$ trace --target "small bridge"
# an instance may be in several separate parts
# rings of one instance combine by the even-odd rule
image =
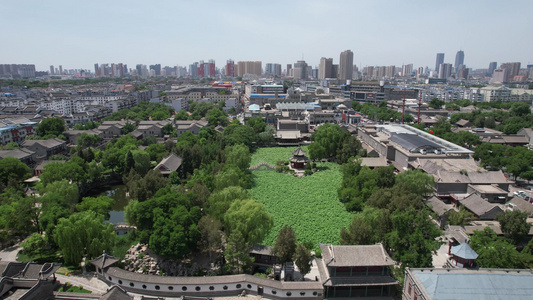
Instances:
[[[249,167],[250,172],[251,171],[258,170],[262,167],[264,167],[268,170],[274,170],[275,168],[276,167],[265,162],[261,162],[253,166]]]

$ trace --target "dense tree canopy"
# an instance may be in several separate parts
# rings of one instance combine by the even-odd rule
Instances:
[[[49,135],[57,136],[62,134],[65,130],[65,121],[61,118],[55,117],[53,118],[47,118],[41,121],[37,127],[36,130],[37,134],[42,137]]]
[[[287,262],[291,261],[296,251],[296,236],[294,231],[291,226],[285,225],[279,232],[275,243],[272,249],[272,254],[278,258],[278,262],[283,264]]]

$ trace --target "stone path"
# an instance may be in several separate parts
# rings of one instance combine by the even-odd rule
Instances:
[[[5,261],[16,261],[17,256],[19,251],[23,249],[18,245],[14,245],[14,246],[9,247],[1,251],[0,252],[0,260]]]

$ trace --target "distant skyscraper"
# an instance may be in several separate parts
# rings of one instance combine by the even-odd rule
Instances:
[[[440,65],[444,63],[444,59],[445,55],[444,53],[437,53],[436,58],[436,62],[435,71],[437,75],[438,73],[439,75]]]
[[[50,67],[50,75],[54,75],[54,67],[52,64]]]
[[[142,64],[137,64],[136,67],[136,71],[138,76],[141,77],[142,77]]]
[[[488,75],[491,76],[493,75],[494,71],[497,67],[497,62],[490,62],[489,65],[488,71]]]
[[[452,64],[446,63],[444,63],[439,66],[439,76],[438,78],[442,79],[446,79],[451,76],[452,70]]]
[[[345,51],[341,52],[340,56],[339,67],[339,74],[338,78],[342,80],[350,80],[352,79],[353,71],[353,53],[350,49]]]
[[[59,75],[63,75],[63,70],[62,65],[59,65]]]
[[[320,60],[320,62],[318,70],[318,79],[333,78],[337,77],[333,75],[332,69],[333,69],[332,65],[333,60],[332,58],[328,58],[322,57]]]
[[[457,71],[461,65],[464,65],[464,52],[461,50],[459,50],[456,55],[454,68],[455,68],[456,73]]]
[[[500,68],[494,70],[490,83],[501,83],[508,82],[509,80],[509,73],[507,69]]]
[[[517,76],[520,70],[521,64],[520,62],[512,62],[508,63],[502,63],[501,68],[502,69],[506,69],[508,72],[508,77],[506,81],[505,82],[511,81],[515,75],[516,76]]]
[[[306,62],[302,60],[303,61],[298,61],[294,64],[294,68],[293,75],[294,79],[298,79],[303,80],[307,79],[308,76],[307,71],[307,64]]]
[[[407,65],[403,65],[402,68],[401,76],[405,77],[407,76],[411,76],[413,71],[413,64],[409,64]]]
[[[291,76],[291,74],[292,64],[287,64],[286,72],[286,76]]]

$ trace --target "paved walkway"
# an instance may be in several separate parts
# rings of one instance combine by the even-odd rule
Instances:
[[[56,277],[61,284],[65,284],[67,282],[75,286],[79,286],[82,285],[84,289],[89,290],[95,294],[104,294],[109,287],[107,284],[100,280],[99,280],[90,273],[85,275],[77,275],[67,276],[56,273]]]
[[[18,245],[14,245],[14,246],[9,247],[1,251],[0,252],[0,260],[5,261],[16,261],[17,256],[19,251],[23,249]]]

